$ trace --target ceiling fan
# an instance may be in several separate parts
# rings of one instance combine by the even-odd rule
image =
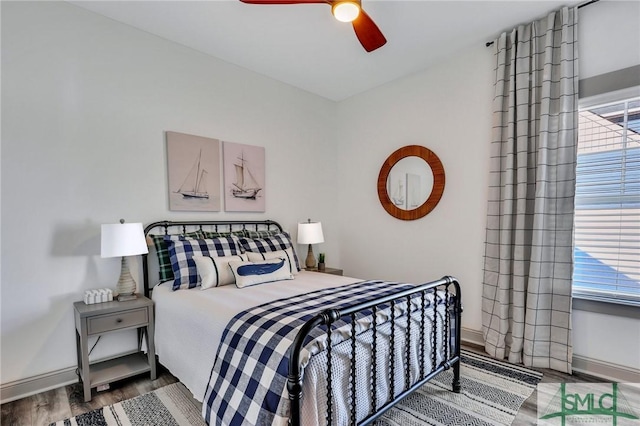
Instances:
[[[370,52],[379,48],[385,44],[387,40],[372,19],[362,9],[360,0],[349,0],[345,1],[341,0],[239,0],[244,3],[265,5],[310,4],[325,3],[331,6],[333,15],[339,20],[343,22],[351,22],[358,39],[366,51]]]

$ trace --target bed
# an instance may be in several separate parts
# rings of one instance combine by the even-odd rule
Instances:
[[[203,405],[203,416],[208,424],[339,425],[371,424],[397,402],[445,369],[454,368],[452,391],[460,392],[460,356],[461,296],[459,283],[451,276],[421,285],[375,280],[365,280],[301,270],[291,239],[275,221],[160,221],[146,226],[145,231],[151,252],[143,257],[144,293],[155,301],[155,343],[159,362],[180,380]],[[271,267],[282,262],[290,267],[291,277],[252,284],[256,275],[243,276],[239,268]],[[220,272],[216,279],[232,270],[237,285],[210,286],[210,269],[199,268],[203,261],[197,252],[202,248]],[[175,276],[167,280],[167,253],[160,254],[162,241],[169,245]],[[181,255],[188,258],[194,254],[199,265],[180,268],[175,262]],[[236,240],[240,241],[242,255],[232,251]],[[257,253],[263,260],[254,260]]]

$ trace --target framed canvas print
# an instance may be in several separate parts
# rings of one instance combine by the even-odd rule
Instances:
[[[220,193],[220,140],[168,131],[166,133],[169,193],[169,209],[173,211],[220,211],[221,198]]]
[[[263,147],[227,142],[223,142],[223,149],[224,196],[225,202],[225,211],[260,212],[265,212],[265,148]]]

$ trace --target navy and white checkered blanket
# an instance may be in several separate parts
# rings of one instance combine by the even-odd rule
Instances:
[[[203,416],[208,424],[223,425],[261,425],[286,424],[289,410],[289,402],[286,387],[288,368],[288,351],[301,326],[315,315],[327,308],[342,309],[355,303],[364,303],[414,286],[413,285],[379,281],[366,281],[341,287],[326,289],[272,302],[241,312],[231,320],[224,331],[215,364],[212,369],[203,404]],[[308,349],[316,340],[326,342],[326,331],[317,328],[306,343]],[[349,333],[337,333],[343,340],[349,338]],[[336,344],[332,331],[332,344]],[[337,329],[342,324],[336,323]]]

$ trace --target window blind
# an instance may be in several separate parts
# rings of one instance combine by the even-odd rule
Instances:
[[[573,295],[584,298],[636,305],[640,304],[640,99],[631,99],[613,104],[596,106],[580,112],[576,178]]]

